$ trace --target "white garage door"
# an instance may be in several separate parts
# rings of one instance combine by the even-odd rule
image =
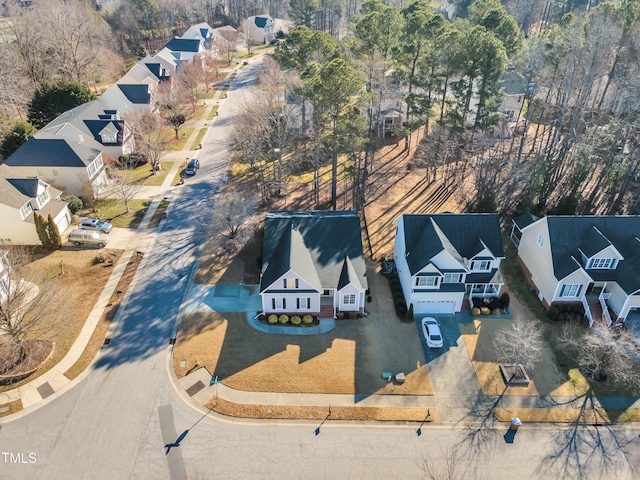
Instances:
[[[417,313],[444,314],[453,314],[455,310],[455,302],[449,301],[418,301],[414,306],[414,312]]]
[[[70,220],[67,214],[60,219],[58,226],[58,229],[61,234],[66,230],[70,223]]]

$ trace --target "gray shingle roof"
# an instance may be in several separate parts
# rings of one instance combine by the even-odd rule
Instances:
[[[357,288],[362,289],[362,286],[360,282],[357,274],[353,265],[348,257],[346,257],[343,263],[343,265],[338,283],[338,289],[341,289],[345,286],[351,283]]]
[[[547,216],[547,220],[554,273],[559,281],[580,268],[582,259],[579,249],[589,256],[594,255],[611,244],[621,253],[624,258],[615,269],[586,270],[596,281],[616,281],[626,293],[630,294],[640,289],[640,235],[640,216]]]
[[[39,133],[39,138],[31,137],[15,152],[10,157],[6,159],[5,164],[11,167],[25,166],[36,167],[87,167],[102,151],[64,138],[57,138],[52,135]]]
[[[448,252],[460,263],[464,264],[463,257],[468,259],[473,257],[481,251],[485,245],[495,257],[501,258],[505,256],[498,214],[494,213],[482,214],[450,214],[423,215],[406,214],[401,217],[404,227],[405,243],[408,254],[406,258],[411,275],[415,274],[427,265],[433,257],[444,250]]]
[[[260,291],[263,291],[290,269],[299,275],[319,290],[339,287],[345,266],[345,259],[349,259],[346,273],[353,284],[356,278],[363,289],[367,288],[366,270],[362,248],[360,221],[359,217],[355,212],[329,211],[278,211],[269,213],[265,219],[265,226],[263,250],[263,268]]]
[[[540,219],[534,215],[530,213],[526,213],[517,217],[513,220],[514,224],[521,230],[525,228]]]
[[[128,100],[134,104],[150,104],[151,96],[148,84],[117,84],[117,86],[125,96]]]
[[[11,180],[18,178],[25,178],[18,174],[5,164],[0,164],[0,203],[16,209],[22,208],[31,198],[19,190],[12,184]]]
[[[196,39],[185,39],[176,37],[168,42],[164,47],[176,52],[187,52],[198,53],[200,49],[200,40]]]
[[[264,28],[266,25],[268,19],[267,17],[257,16],[254,19],[254,21],[255,25],[259,28]]]

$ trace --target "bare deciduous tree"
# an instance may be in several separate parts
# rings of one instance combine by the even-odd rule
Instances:
[[[129,202],[135,198],[141,187],[144,180],[144,178],[136,178],[132,169],[116,169],[112,168],[109,172],[110,179],[109,184],[108,191],[113,195],[124,203],[126,213],[130,213]]]
[[[640,340],[631,332],[621,329],[607,326],[604,322],[597,322],[589,329],[569,324],[563,326],[563,334],[560,340],[561,345],[571,350],[574,354],[581,371],[591,381],[607,381],[617,385],[636,389],[640,389],[640,365],[637,361],[640,356]]]
[[[20,247],[11,247],[0,252],[0,356],[3,360],[0,364],[9,370],[23,362],[29,355],[35,340],[42,339],[43,335],[49,330],[50,324],[46,321],[57,313],[64,300],[61,294],[60,284],[56,277],[47,276],[44,271],[40,271],[30,267],[30,258],[27,250]]]
[[[150,164],[154,173],[158,171],[160,167],[160,161],[163,155],[166,143],[166,136],[161,119],[157,113],[153,112],[146,112],[137,115],[127,120],[132,127],[135,140],[135,151],[145,157]]]
[[[252,233],[247,225],[247,221],[255,211],[257,203],[254,192],[247,189],[241,189],[233,187],[229,187],[219,195],[213,208],[213,213],[211,219],[212,236],[223,236],[227,238],[231,246],[235,248],[241,248],[249,239]]]
[[[218,53],[218,57],[227,60],[227,65],[231,65],[231,63],[234,59],[237,53],[237,49],[236,42],[230,39],[224,38],[221,34],[216,37],[215,43]]]
[[[510,326],[499,331],[496,335],[493,341],[494,351],[499,362],[518,365],[519,363],[527,368],[532,368],[542,354],[543,341],[541,332],[534,320],[519,319],[513,321]]]

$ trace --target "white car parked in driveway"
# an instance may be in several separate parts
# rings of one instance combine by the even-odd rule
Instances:
[[[439,323],[435,319],[431,317],[425,317],[422,321],[422,329],[425,340],[428,347],[433,348],[439,348],[443,346],[443,339]]]
[[[98,230],[104,233],[110,233],[112,229],[112,224],[105,222],[101,221],[98,219],[84,218],[79,223],[79,228],[87,230]]]

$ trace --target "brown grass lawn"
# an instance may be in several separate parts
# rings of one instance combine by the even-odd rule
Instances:
[[[8,411],[4,412],[0,412],[0,417],[7,416],[22,410],[22,401],[20,400],[16,400],[8,403],[0,403],[0,407],[8,407],[9,409]],[[0,396],[0,402],[3,400]]]
[[[26,379],[8,386],[0,386],[0,392],[12,389],[32,381],[58,363],[66,354],[77,337],[113,270],[113,267],[106,267],[102,264],[93,265],[92,261],[97,254],[112,254],[116,262],[123,251],[108,249],[102,249],[98,252],[94,249],[80,249],[65,248],[51,253],[36,255],[31,267],[52,276],[57,276],[62,288],[61,295],[64,299],[64,303],[57,310],[53,316],[43,323],[44,332],[40,338],[55,341],[56,347],[51,358]]]
[[[236,404],[220,399],[213,398],[205,407],[225,415],[234,417],[268,419],[309,419],[321,420],[327,416],[328,411],[327,407],[307,406],[255,405],[246,405]],[[345,407],[333,406],[329,420],[365,420],[388,421],[409,421],[422,422],[425,417],[425,408],[357,407]],[[429,421],[435,421],[437,417],[437,409],[432,406],[429,410]]]
[[[533,396],[542,395],[565,396],[578,396],[584,394],[588,389],[588,385],[580,373],[575,369],[560,369],[557,365],[553,353],[549,347],[545,346],[543,353],[533,370],[527,372],[532,381],[528,386],[511,386],[507,388],[500,371],[493,350],[492,340],[500,329],[509,327],[512,319],[483,318],[474,320],[474,324],[461,325],[462,336],[468,350],[482,390],[485,395],[516,395]]]
[[[120,305],[127,293],[130,284],[142,259],[142,255],[132,255],[118,284],[110,299],[109,303],[95,329],[82,355],[71,368],[64,373],[66,377],[72,380],[85,370],[94,358],[104,341],[106,335],[116,315]],[[119,294],[116,292],[123,292]]]
[[[263,220],[263,215],[254,215],[248,222],[255,231],[252,239],[237,253],[231,254],[224,248],[225,238],[210,238],[204,248],[195,278],[195,283],[210,285],[217,284],[237,284],[241,282],[248,284],[258,284],[260,272],[257,263],[257,259],[261,255],[262,239],[257,231]]]
[[[275,335],[258,332],[249,326],[243,313],[199,313],[190,315],[183,320],[174,351],[174,367],[179,378],[196,366],[204,366],[228,386],[241,390],[271,392],[290,392],[432,395],[433,391],[415,325],[400,322],[395,315],[386,281],[380,274],[372,270],[368,276],[374,301],[368,304],[369,316],[363,319],[338,321],[333,331],[323,335],[301,336]],[[405,372],[406,378],[404,385],[392,385],[382,378],[383,371]],[[184,359],[185,366],[179,366]]]

